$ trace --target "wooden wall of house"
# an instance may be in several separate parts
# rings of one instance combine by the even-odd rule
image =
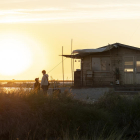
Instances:
[[[110,63],[111,63],[110,67],[110,71],[106,72],[98,72],[93,70],[94,77],[93,80],[93,86],[95,85],[100,86],[116,84],[116,76],[114,74],[115,68],[119,68],[120,72],[120,83],[121,85],[125,84],[124,66],[124,57],[127,56],[132,56],[137,57],[135,56],[140,56],[140,51],[132,49],[121,47],[117,48],[115,48],[109,51],[101,53],[97,53],[93,55],[89,55],[83,58],[82,63],[83,66],[82,67],[83,69],[81,73],[81,77],[84,77],[83,78],[83,85],[86,85],[86,74],[88,70],[92,70],[92,57],[109,57],[110,59]],[[81,82],[82,82],[82,78],[81,78]],[[139,78],[140,80],[140,75]]]
[[[87,70],[91,70],[91,58],[89,55],[88,57],[84,57],[84,59],[82,59],[81,64],[82,62],[81,67],[82,71],[81,72],[81,78],[82,76],[81,80],[83,80],[80,82],[83,82],[83,85],[86,85],[86,79],[85,81],[86,77]]]

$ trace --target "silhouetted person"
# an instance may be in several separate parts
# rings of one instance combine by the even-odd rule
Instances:
[[[38,92],[40,89],[40,87],[39,78],[35,78],[35,82],[33,88],[34,86],[34,90]]]
[[[47,75],[45,70],[42,71],[43,76],[41,82],[41,87],[43,90],[45,95],[46,93],[47,95],[48,86],[49,82],[48,81],[48,76],[49,78],[48,73]]]

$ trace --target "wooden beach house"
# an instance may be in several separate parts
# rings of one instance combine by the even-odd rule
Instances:
[[[74,72],[74,85],[77,86],[103,86],[122,85],[140,85],[140,48],[127,45],[118,43],[113,43],[115,44],[110,44],[106,46],[95,49],[89,49],[75,50],[73,51],[73,55],[63,55],[63,56],[75,59],[81,59],[81,69]]]

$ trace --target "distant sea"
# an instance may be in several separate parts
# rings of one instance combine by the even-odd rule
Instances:
[[[0,91],[10,92],[17,91],[15,92],[23,90],[24,91],[30,91],[34,89],[32,88],[27,88],[13,87],[0,87]]]

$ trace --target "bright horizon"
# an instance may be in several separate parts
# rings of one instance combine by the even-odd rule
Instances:
[[[41,79],[42,75],[41,71],[44,69],[48,72],[50,71],[49,76],[60,80],[63,78],[62,73],[62,66],[61,64],[52,71],[51,70],[62,61],[62,57],[58,56],[62,54],[62,45],[64,48],[64,54],[71,54],[71,39],[73,39],[73,49],[79,49],[96,48],[100,47],[117,42],[137,47],[140,47],[140,42],[139,38],[140,34],[140,2],[137,0],[128,0],[130,1],[122,0],[115,1],[113,0],[99,0],[101,1],[93,0],[67,0],[69,1],[59,0],[46,1],[44,0],[18,0],[20,1],[12,0],[7,0],[3,1],[0,1],[0,63],[0,80],[9,80],[13,79],[18,80],[33,80],[38,77]],[[65,79],[71,80],[71,60],[67,58],[64,62],[65,66],[64,69],[65,75]],[[80,62],[75,62],[75,69],[80,69]]]

